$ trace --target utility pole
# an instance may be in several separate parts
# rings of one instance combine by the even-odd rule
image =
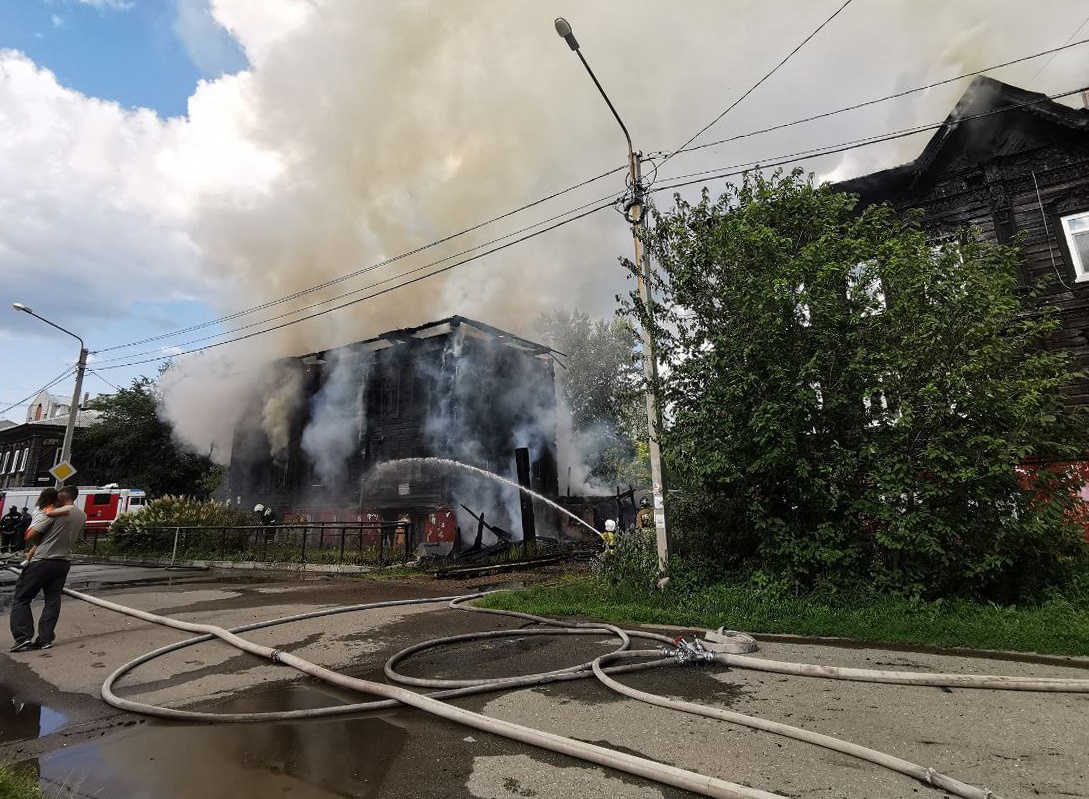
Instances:
[[[635,251],[634,267],[636,272],[638,293],[648,321],[641,326],[644,375],[647,384],[646,397],[649,449],[655,526],[660,579],[658,586],[664,588],[668,581],[664,576],[671,549],[671,541],[668,528],[664,500],[666,487],[658,438],[661,430],[661,412],[657,397],[658,369],[653,327],[653,310],[650,284],[652,274],[649,260],[644,251],[642,235],[646,228],[645,210],[641,179],[641,154],[634,151],[630,135],[625,125],[582,53],[569,23],[564,18],[556,18],[555,29],[579,58],[621,128],[627,143],[632,199],[625,204],[625,217],[631,225]]]
[[[81,337],[70,331],[41,316],[22,303],[12,303],[13,310],[28,314],[78,340],[80,345],[80,352],[76,369],[76,380],[65,433],[63,440],[59,463],[68,462],[71,454],[71,446],[79,410],[80,398],[88,353]],[[56,487],[61,488],[64,483],[64,479],[56,479]]]
[[[71,447],[78,415],[83,381],[88,353],[80,338],[80,354],[77,364],[75,385],[66,428],[59,462],[63,463],[69,461],[71,453]],[[55,486],[59,488],[63,486],[64,480],[58,479]]]

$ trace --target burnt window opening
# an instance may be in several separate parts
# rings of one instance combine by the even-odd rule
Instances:
[[[394,418],[399,415],[400,405],[400,375],[398,370],[391,370],[391,372],[383,375],[379,390],[379,417],[385,419]]]
[[[1063,217],[1061,221],[1068,249],[1073,263],[1076,280],[1081,281],[1089,280],[1089,211],[1082,212]]]

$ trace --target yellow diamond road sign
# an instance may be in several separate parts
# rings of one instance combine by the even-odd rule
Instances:
[[[59,463],[49,470],[49,472],[57,481],[64,481],[78,472],[68,461],[64,461]]]

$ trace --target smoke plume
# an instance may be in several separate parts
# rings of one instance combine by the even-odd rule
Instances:
[[[324,381],[310,403],[310,419],[302,434],[302,449],[307,454],[322,485],[334,489],[347,483],[348,459],[360,449],[365,431],[364,401],[366,396],[370,366],[370,356],[357,353],[349,348],[331,352],[323,369]]]
[[[625,162],[624,139],[578,61],[555,35],[552,18],[567,11],[584,51],[643,151],[674,148],[718,114],[828,15],[835,4],[695,1],[668,10],[649,0],[564,7],[546,3],[325,0],[213,1],[212,14],[244,48],[250,69],[202,85],[190,101],[190,134],[196,139],[205,118],[228,119],[233,153],[243,153],[255,176],[231,181],[229,162],[191,191],[187,230],[203,262],[224,288],[218,295],[224,312],[279,298],[367,266],[366,274],[275,307],[280,314],[350,291],[353,300],[387,288],[403,273],[472,247],[568,208],[624,191],[620,173],[519,216],[386,266],[374,265]],[[264,417],[276,418],[278,391],[253,364],[322,349],[458,313],[521,333],[540,309],[582,307],[596,315],[611,314],[616,294],[629,289],[615,259],[630,252],[629,229],[613,211],[606,211],[530,242],[341,310],[255,339],[255,346],[181,358],[173,377],[164,381],[165,413],[194,448],[230,451],[229,419],[238,397],[268,391]],[[1085,13],[1079,0],[1057,0],[1036,4],[899,0],[853,4],[785,66],[701,139],[701,143],[807,116],[1063,43]],[[968,80],[892,103],[675,157],[656,178],[776,156],[943,118],[967,86]],[[915,158],[926,135],[809,163],[819,173],[839,179]],[[1000,71],[994,76],[1038,90],[1067,89],[1089,81],[1081,58],[1066,52],[1035,79],[1040,61]],[[197,159],[202,148],[187,140],[181,154]],[[181,159],[170,174],[184,174],[188,161]],[[1069,29],[1057,30],[1055,20],[1070,20]]]

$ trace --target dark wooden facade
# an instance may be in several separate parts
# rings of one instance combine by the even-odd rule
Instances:
[[[278,363],[280,374],[299,385],[302,396],[291,418],[290,440],[285,450],[275,457],[259,411],[261,397],[235,437],[228,477],[228,498],[250,508],[262,502],[281,514],[310,516],[312,520],[347,520],[371,512],[390,522],[405,515],[417,522],[433,510],[473,503],[495,520],[495,505],[509,505],[511,492],[454,470],[409,463],[375,471],[383,463],[409,458],[445,457],[511,477],[515,474],[515,448],[529,447],[532,457],[532,488],[544,494],[558,494],[556,466],[554,368],[551,350],[484,324],[458,316],[411,329],[391,331],[376,338]],[[314,462],[314,448],[303,445],[308,430],[315,422],[317,397],[334,374],[334,363],[348,369],[353,388],[340,391],[340,400],[358,404],[362,425],[345,425],[344,436],[356,436],[350,441],[337,440],[343,467],[333,478]]]
[[[64,420],[44,422],[32,422],[8,427],[0,431],[0,488],[27,488],[52,486],[55,481],[48,471],[56,464],[65,431]]]
[[[1002,243],[1018,241],[1025,257],[1022,278],[1025,286],[1046,282],[1046,302],[1057,311],[1063,324],[1049,344],[1073,352],[1078,370],[1089,370],[1089,233],[1081,240],[1084,251],[1071,250],[1068,228],[1079,214],[1089,213],[1089,109],[1073,109],[1035,93],[979,76],[914,162],[840,183],[837,187],[860,196],[862,205],[887,202],[900,211],[915,210],[922,212],[926,228],[937,244],[971,226]],[[1069,389],[1072,402],[1089,406],[1089,381],[1080,381]]]

